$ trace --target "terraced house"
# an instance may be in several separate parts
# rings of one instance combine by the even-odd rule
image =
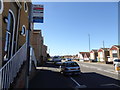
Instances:
[[[101,62],[107,63],[108,61],[109,52],[109,48],[100,48],[98,51],[98,61]]]
[[[120,45],[113,45],[110,49],[109,51],[110,55],[110,62],[113,62],[114,59],[120,59]]]
[[[91,50],[90,53],[90,60],[93,61],[97,61],[98,54],[97,50]]]

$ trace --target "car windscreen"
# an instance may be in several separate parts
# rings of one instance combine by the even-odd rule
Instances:
[[[116,60],[113,61],[115,62],[120,62],[120,59],[116,59]]]
[[[80,66],[75,62],[71,63],[66,63],[66,67],[73,67]]]

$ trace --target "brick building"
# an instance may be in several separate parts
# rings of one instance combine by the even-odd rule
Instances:
[[[31,40],[31,45],[33,48],[35,52],[36,59],[37,59],[38,66],[43,64],[43,63],[47,58],[47,47],[48,46],[44,45],[44,41],[41,30],[32,30],[31,33],[30,42]]]
[[[24,45],[26,41],[26,32],[28,29],[28,19],[29,9],[29,5],[31,2],[30,0],[26,0],[30,2],[26,2],[25,0],[16,0],[13,2],[7,1],[9,2],[3,2],[3,0],[1,0],[2,5],[0,6],[3,7],[1,11],[0,9],[0,19],[1,23],[0,30],[0,67],[4,65],[11,57],[15,55],[15,54],[20,48],[20,47]]]

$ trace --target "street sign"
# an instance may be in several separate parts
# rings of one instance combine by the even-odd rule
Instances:
[[[39,5],[35,4],[37,5],[34,4],[32,8],[33,8],[32,13],[32,22],[35,23],[43,23],[43,16],[44,14],[43,11],[44,13],[44,9],[43,5]]]

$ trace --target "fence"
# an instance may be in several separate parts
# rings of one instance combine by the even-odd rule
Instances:
[[[0,90],[2,89],[6,89],[4,88],[8,89],[10,86],[10,85],[14,80],[14,79],[19,71],[21,67],[21,66],[26,59],[27,51],[26,42],[15,54],[4,66],[0,69]]]

